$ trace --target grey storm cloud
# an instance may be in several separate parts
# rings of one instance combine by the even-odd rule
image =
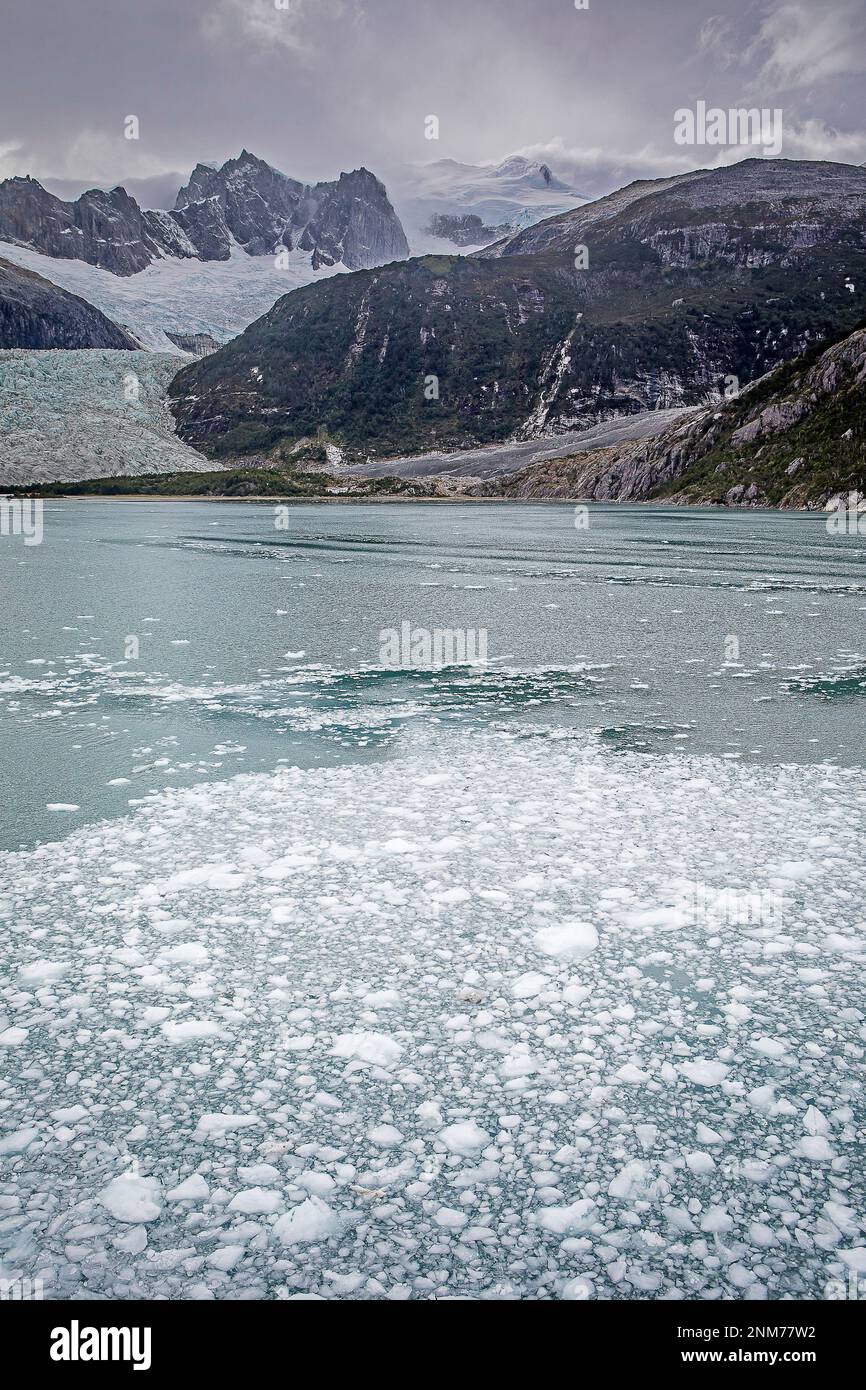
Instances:
[[[197,160],[220,161],[246,147],[294,176],[314,181],[364,163],[385,178],[407,162],[447,158],[488,163],[517,152],[544,158],[576,187],[596,195],[634,177],[660,176],[729,157],[711,149],[702,161],[673,141],[673,111],[702,100],[714,106],[757,105],[784,110],[786,156],[866,162],[866,4],[858,0],[590,0],[584,9],[572,0],[158,0],[0,0],[0,177],[29,172],[63,193],[122,181],[151,206],[165,204]],[[439,140],[425,139],[425,117],[438,116]],[[124,119],[137,116],[140,139],[124,138]]]

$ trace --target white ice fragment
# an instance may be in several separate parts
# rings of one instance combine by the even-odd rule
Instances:
[[[402,1132],[392,1125],[382,1124],[371,1129],[366,1137],[374,1144],[381,1147],[392,1147],[402,1142],[404,1138]]]
[[[224,1038],[228,1036],[216,1021],[208,1019],[196,1020],[191,1019],[179,1021],[166,1021],[161,1026],[161,1031],[172,1046],[182,1046],[195,1043],[205,1038],[214,1037]]]
[[[202,1175],[198,1173],[194,1173],[167,1193],[167,1200],[172,1201],[195,1200],[206,1200],[210,1194],[210,1187]]]
[[[199,1119],[194,1137],[198,1138],[209,1137],[218,1138],[230,1131],[251,1126],[259,1123],[259,1117],[255,1115],[245,1115],[220,1112],[210,1112],[202,1115]]]
[[[238,1167],[238,1174],[242,1182],[253,1185],[270,1184],[280,1180],[280,1171],[272,1165],[265,1163]]]
[[[402,1048],[394,1039],[386,1035],[373,1032],[345,1033],[334,1038],[333,1055],[346,1058],[356,1058],[364,1062],[386,1068],[392,1067],[398,1060],[402,1053]]]
[[[112,1180],[98,1195],[97,1199],[116,1220],[135,1224],[153,1221],[159,1218],[162,1209],[160,1185],[156,1179],[129,1174],[123,1174]]]
[[[285,1245],[315,1242],[329,1238],[340,1231],[342,1223],[336,1213],[320,1198],[314,1195],[306,1199],[278,1219],[273,1228],[274,1234]]]
[[[490,1143],[490,1136],[473,1121],[467,1121],[454,1124],[441,1131],[438,1136],[450,1152],[467,1157],[472,1157],[476,1155]]]
[[[15,1154],[25,1151],[38,1136],[39,1130],[33,1127],[19,1129],[0,1138],[0,1154]]]
[[[796,1152],[811,1161],[819,1162],[832,1160],[834,1152],[827,1139],[822,1135],[804,1135],[796,1146]]]
[[[695,1084],[707,1087],[720,1085],[729,1073],[730,1067],[718,1061],[704,1060],[697,1060],[679,1064],[679,1070],[687,1079]]]
[[[283,1204],[283,1197],[278,1193],[258,1186],[239,1191],[228,1204],[228,1209],[249,1215],[264,1214],[272,1214]]]
[[[541,953],[558,959],[579,960],[589,955],[600,944],[597,929],[591,923],[580,921],[570,921],[542,928],[536,933],[534,939],[536,947]]]
[[[586,1301],[595,1297],[595,1288],[592,1280],[586,1276],[578,1276],[566,1282],[561,1291],[561,1299],[567,1301]]]
[[[541,1228],[553,1234],[562,1235],[588,1230],[596,1220],[597,1210],[595,1202],[587,1198],[578,1200],[566,1206],[550,1206],[537,1213],[536,1222]]]
[[[700,1222],[701,1230],[708,1233],[721,1234],[731,1230],[734,1223],[732,1218],[721,1206],[711,1206],[704,1214]]]
[[[441,1207],[434,1215],[435,1222],[440,1226],[447,1229],[459,1229],[467,1224],[468,1218],[465,1213],[455,1209],[446,1207]]]
[[[512,996],[518,999],[535,997],[551,983],[547,975],[531,971],[521,975],[512,983],[511,990]]]
[[[715,1167],[715,1162],[710,1154],[702,1151],[696,1151],[685,1154],[685,1160],[686,1164],[691,1171],[698,1175],[705,1175],[714,1171]]]

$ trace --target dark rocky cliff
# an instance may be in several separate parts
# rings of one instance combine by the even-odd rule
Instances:
[[[134,349],[139,346],[129,334],[84,300],[59,288],[38,275],[0,259],[0,348],[69,349],[94,348]]]

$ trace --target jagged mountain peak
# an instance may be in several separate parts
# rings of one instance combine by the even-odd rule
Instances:
[[[229,260],[235,243],[251,256],[272,255],[281,248],[310,254],[312,268],[342,264],[353,270],[407,257],[409,251],[403,230],[382,183],[365,167],[341,174],[337,180],[311,186],[288,176],[245,148],[219,166],[198,162],[170,211],[143,210],[120,184],[109,190],[90,188],[73,202],[64,202],[27,176],[0,182],[0,239],[58,258],[80,260],[124,276],[136,274],[157,259]]]

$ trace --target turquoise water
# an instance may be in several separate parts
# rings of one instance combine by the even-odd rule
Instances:
[[[7,792],[0,810],[0,848],[26,847],[128,809],[155,791],[250,772],[387,758],[404,730],[432,721],[475,728],[493,723],[580,730],[612,749],[696,753],[767,763],[861,763],[866,662],[866,541],[828,535],[821,514],[592,506],[588,530],[576,529],[569,504],[295,506],[284,529],[276,529],[274,508],[252,503],[47,502],[42,546],[27,547],[11,536],[0,540],[4,621],[0,633],[1,771]],[[380,632],[405,622],[421,628],[487,629],[489,661],[484,668],[394,672],[380,667]],[[138,640],[138,659],[126,659],[129,637]]]

